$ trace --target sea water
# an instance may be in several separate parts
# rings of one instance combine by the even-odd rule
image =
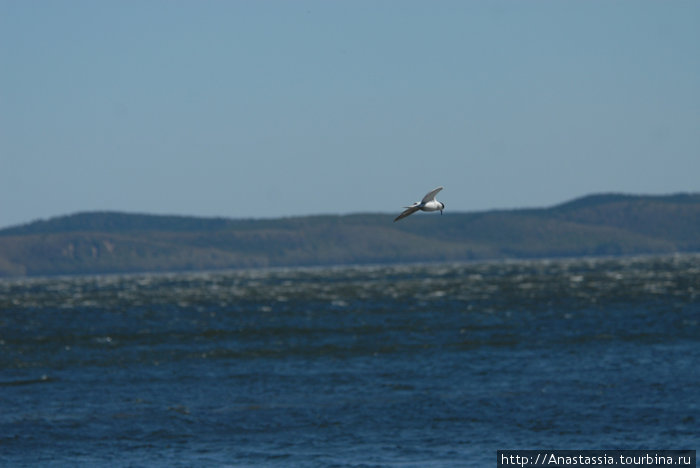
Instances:
[[[0,281],[0,466],[495,466],[497,449],[696,449],[700,444],[700,257],[694,256],[646,258],[518,261],[489,263],[256,270],[201,273],[14,279]]]

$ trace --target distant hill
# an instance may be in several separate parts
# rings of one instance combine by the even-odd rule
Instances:
[[[157,271],[172,271],[281,266],[457,261],[488,259],[562,257],[700,252],[700,194],[681,194],[666,196],[638,196],[615,194],[604,194],[583,197],[551,208],[489,211],[472,213],[418,214],[394,224],[392,214],[358,214],[339,216],[314,216],[256,220],[149,215],[108,212],[79,213],[0,230],[0,276],[19,276]]]

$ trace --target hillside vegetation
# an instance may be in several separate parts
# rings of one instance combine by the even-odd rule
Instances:
[[[18,276],[160,271],[202,270],[253,267],[450,261],[513,258],[569,257],[597,255],[655,254],[700,251],[700,194],[683,194],[667,196],[637,196],[609,194],[589,196],[546,209],[504,210],[472,213],[418,214],[394,224],[393,215],[359,214],[340,216],[317,216],[256,220],[242,220],[99,212],[69,215],[0,230],[0,276]]]

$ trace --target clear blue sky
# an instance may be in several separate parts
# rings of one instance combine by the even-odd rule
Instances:
[[[100,210],[230,217],[270,217],[327,213],[382,212],[394,214],[439,184],[446,187],[439,197],[451,211],[547,206],[586,194],[608,191],[650,194],[700,191],[700,1],[530,1],[526,2],[414,1],[40,1],[0,0],[0,227],[86,210]]]

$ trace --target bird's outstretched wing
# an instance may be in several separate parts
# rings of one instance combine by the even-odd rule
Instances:
[[[422,203],[426,203],[434,199],[437,193],[441,191],[444,188],[441,186],[439,186],[424,196],[421,202]]]
[[[405,210],[398,216],[394,219],[394,223],[395,222],[408,216],[414,213],[420,209],[420,204],[416,204],[410,207],[409,207]]]

